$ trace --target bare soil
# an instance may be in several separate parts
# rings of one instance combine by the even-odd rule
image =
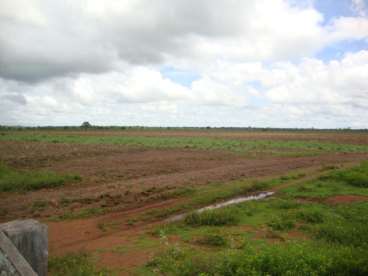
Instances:
[[[326,202],[326,203],[335,205],[338,204],[344,204],[358,202],[367,201],[368,199],[368,197],[366,196],[354,195],[337,195],[339,196],[330,197],[324,201]]]

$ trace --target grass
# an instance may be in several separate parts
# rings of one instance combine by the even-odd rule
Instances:
[[[340,144],[315,141],[290,141],[260,140],[246,140],[204,137],[156,137],[134,136],[95,136],[53,134],[49,134],[13,132],[8,132],[0,136],[0,141],[21,141],[38,142],[61,143],[96,144],[113,144],[130,146],[134,147],[155,148],[179,148],[209,150],[222,150],[240,153],[266,153],[276,155],[312,155],[327,152],[368,152],[368,146],[364,145]]]
[[[222,247],[228,244],[227,240],[223,236],[214,234],[208,234],[201,237],[195,241],[198,244],[208,246]]]
[[[349,185],[357,187],[368,188],[368,162],[363,162],[361,165],[349,170],[338,171],[334,173],[322,178],[322,180],[341,182]]]
[[[94,207],[90,208],[86,208],[76,211],[71,211],[69,210],[58,216],[52,217],[49,219],[52,221],[69,220],[76,219],[80,219],[87,218],[104,214],[105,212],[106,211],[102,208],[98,207]]]
[[[187,225],[194,226],[200,226],[209,225],[213,226],[226,225],[233,225],[238,223],[239,222],[239,218],[236,213],[232,212],[228,209],[224,209],[212,210],[204,211],[200,213],[192,213],[186,216],[184,221]]]
[[[296,243],[288,242],[282,245],[273,245],[249,246],[244,249],[236,251],[228,251],[221,254],[206,254],[183,249],[171,248],[148,264],[149,267],[161,267],[160,272],[165,275],[253,275],[363,275],[367,275],[368,271],[368,257],[362,249],[354,249],[347,247],[334,246],[330,247],[321,247],[317,244],[313,243]]]
[[[187,196],[186,202],[169,208],[157,209],[151,210],[145,213],[140,219],[144,220],[163,219],[173,215],[176,213],[190,212],[200,207],[205,206],[232,198],[236,196],[246,195],[250,193],[266,190],[274,186],[294,180],[299,179],[305,175],[299,172],[298,172],[294,172],[287,175],[277,178],[262,181],[256,180],[245,179],[232,181],[227,183],[212,183],[198,187],[192,188],[191,186],[184,189],[180,189],[179,191],[187,191],[186,193],[173,191],[171,192],[175,197],[179,196]]]
[[[62,186],[66,183],[69,182],[79,181],[81,178],[77,175],[60,175],[56,173],[48,171],[26,171],[16,170],[8,167],[0,163],[0,192],[22,192],[34,190],[38,190],[44,188],[52,188]]]
[[[162,275],[368,275],[368,201],[333,205],[323,202],[327,198],[339,194],[368,196],[368,189],[361,185],[355,185],[368,175],[367,162],[353,168],[339,170],[335,168],[324,177],[287,187],[268,200],[254,202],[245,202],[206,214],[191,214],[185,221],[162,226],[155,232],[167,237],[175,236],[180,238],[180,242],[173,245],[169,244],[165,252],[156,255],[145,267],[152,273]],[[205,247],[216,247],[216,251],[210,250]],[[304,201],[299,201],[301,195]],[[278,183],[283,180],[279,178]]]
[[[53,257],[49,258],[49,273],[54,276],[104,276],[113,275],[108,270],[104,269],[97,269],[95,265],[93,264],[93,260],[90,256],[85,253],[73,253],[75,254],[70,254],[60,257]]]

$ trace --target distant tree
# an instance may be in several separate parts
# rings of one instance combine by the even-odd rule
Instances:
[[[87,121],[86,121],[82,123],[81,127],[84,128],[89,128],[93,126]]]

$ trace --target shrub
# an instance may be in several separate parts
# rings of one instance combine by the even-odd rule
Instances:
[[[219,235],[206,235],[196,240],[196,242],[202,245],[215,246],[222,247],[220,246],[225,246],[227,243],[227,241],[223,236]]]
[[[323,213],[319,210],[303,210],[297,213],[297,218],[305,222],[310,223],[321,223],[324,221],[324,217]]]
[[[267,224],[272,230],[279,231],[284,231],[292,229],[295,225],[295,221],[291,218],[286,215],[282,215],[279,217],[277,217],[273,219],[268,223]]]

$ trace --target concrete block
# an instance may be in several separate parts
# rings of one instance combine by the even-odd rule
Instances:
[[[18,250],[4,233],[0,230],[0,276],[38,276],[34,271],[29,264],[19,252]]]
[[[46,276],[48,269],[48,241],[47,226],[38,222],[38,221],[31,219],[26,220],[19,220],[13,221],[6,223],[0,225],[0,231],[3,231],[4,233],[18,250],[20,253],[33,269],[39,276]]]

